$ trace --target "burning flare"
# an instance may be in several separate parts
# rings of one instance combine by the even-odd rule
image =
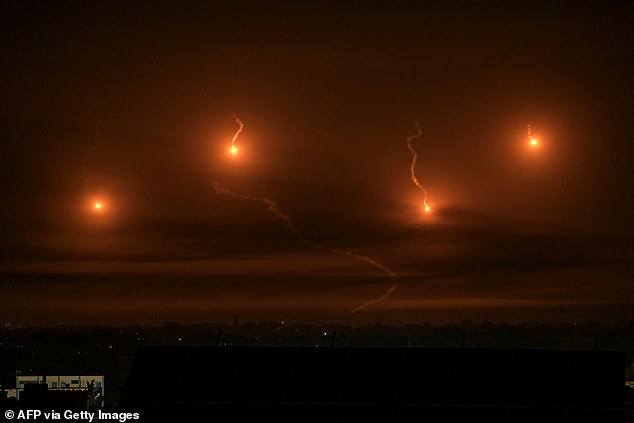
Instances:
[[[530,124],[528,124],[527,129],[527,136],[530,148],[531,147],[537,147],[538,145],[539,144],[537,139],[532,136],[532,129]]]
[[[95,126],[94,139],[83,158],[81,164],[84,187],[87,197],[93,189],[91,181],[89,177],[89,163],[96,149],[98,148],[102,141],[100,135],[98,121]],[[103,199],[92,193],[91,198],[87,198],[87,206],[89,211],[97,215],[104,214],[110,210],[107,204]]]
[[[231,155],[236,155],[238,151],[237,145],[236,144],[239,136],[243,130],[244,126],[244,123],[237,117],[235,117],[235,120],[239,127],[232,139],[230,150]]]
[[[235,198],[261,203],[266,206],[268,212],[277,219],[283,222],[287,230],[303,243],[319,249],[327,251],[334,254],[344,255],[359,261],[366,263],[383,272],[392,278],[397,278],[398,274],[383,264],[369,257],[347,250],[336,248],[332,248],[324,244],[313,241],[305,237],[294,224],[290,215],[283,211],[275,201],[269,198],[261,197],[257,197],[236,193],[214,181],[214,189],[217,194],[228,195]],[[398,287],[395,281],[383,295],[378,298],[370,300],[352,309],[350,313],[355,313],[367,307],[381,302],[393,294]]]
[[[100,198],[93,198],[87,205],[89,209],[87,210],[90,212],[95,215],[102,215],[108,212],[108,207],[107,203]]]
[[[423,194],[424,213],[427,213],[431,212],[431,208],[427,202],[428,198],[428,193],[422,184],[418,179],[415,173],[415,170],[418,158],[418,155],[415,149],[413,148],[412,143],[414,140],[422,137],[422,131],[418,122],[415,122],[417,132],[407,137],[406,141],[408,149],[412,157],[410,168],[410,177],[413,183]]]

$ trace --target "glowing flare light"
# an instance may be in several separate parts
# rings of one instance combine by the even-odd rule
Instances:
[[[423,194],[424,213],[431,213],[431,208],[427,202],[428,196],[427,191],[422,184],[418,179],[415,173],[416,166],[418,158],[418,155],[412,144],[415,139],[422,137],[422,131],[419,124],[416,122],[415,124],[417,132],[415,134],[408,136],[406,140],[407,146],[412,158],[410,166],[410,178],[412,182]]]
[[[88,204],[88,211],[96,215],[101,215],[106,213],[108,209],[106,203],[101,199],[92,199]]]
[[[244,128],[244,123],[237,117],[235,117],[235,120],[239,127],[232,139],[230,150],[230,154],[233,155],[237,155],[238,151],[237,145],[236,144],[239,136],[243,130]]]
[[[527,131],[527,136],[530,148],[536,148],[539,144],[538,140],[532,136],[532,129],[530,124],[528,124]]]

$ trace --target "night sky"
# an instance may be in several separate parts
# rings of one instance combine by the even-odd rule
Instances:
[[[0,13],[0,320],[24,324],[230,321],[234,312],[244,320],[282,320],[362,324],[376,319],[397,324],[468,319],[561,321],[634,319],[633,263],[634,217],[634,5],[630,2],[487,2],[486,6],[463,2],[239,2],[2,2]],[[306,240],[369,257],[399,274],[396,279],[363,261],[300,241],[263,203],[215,193],[214,180],[239,195],[273,199]],[[416,133],[416,121],[424,134],[412,142],[419,156],[415,173],[428,191],[432,213],[423,213],[422,194],[411,181],[407,137]],[[353,315],[350,309],[384,294],[394,281],[399,287],[390,297]],[[235,116],[245,122],[235,157],[228,152],[237,127]],[[527,142],[527,124],[540,144],[532,149]]]

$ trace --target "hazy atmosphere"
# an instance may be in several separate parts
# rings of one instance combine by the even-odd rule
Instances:
[[[381,320],[398,324],[424,321],[451,322],[467,319],[561,322],[634,319],[633,201],[634,111],[634,8],[631,2],[493,3],[481,6],[458,2],[429,5],[416,2],[262,2],[40,2],[4,1],[0,7],[0,291],[0,319],[17,324],[187,322],[245,320],[281,320],[359,324]]]

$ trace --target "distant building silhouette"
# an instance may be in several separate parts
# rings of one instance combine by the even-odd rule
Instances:
[[[48,406],[50,402],[51,408],[60,408],[61,404],[68,403],[76,407],[81,404],[80,410],[102,408],[104,400],[104,375],[23,375],[17,371],[16,376],[16,389],[8,393],[22,405],[36,402]]]
[[[18,405],[20,409],[55,410],[67,410],[82,411],[88,409],[88,390],[49,390],[47,383],[26,383],[19,394]]]
[[[16,389],[17,393],[16,397],[21,401],[21,394],[24,390],[26,384],[47,384],[49,391],[64,390],[88,390],[91,383],[94,383],[94,388],[103,395],[104,393],[104,375],[24,375],[18,372],[16,375]]]

